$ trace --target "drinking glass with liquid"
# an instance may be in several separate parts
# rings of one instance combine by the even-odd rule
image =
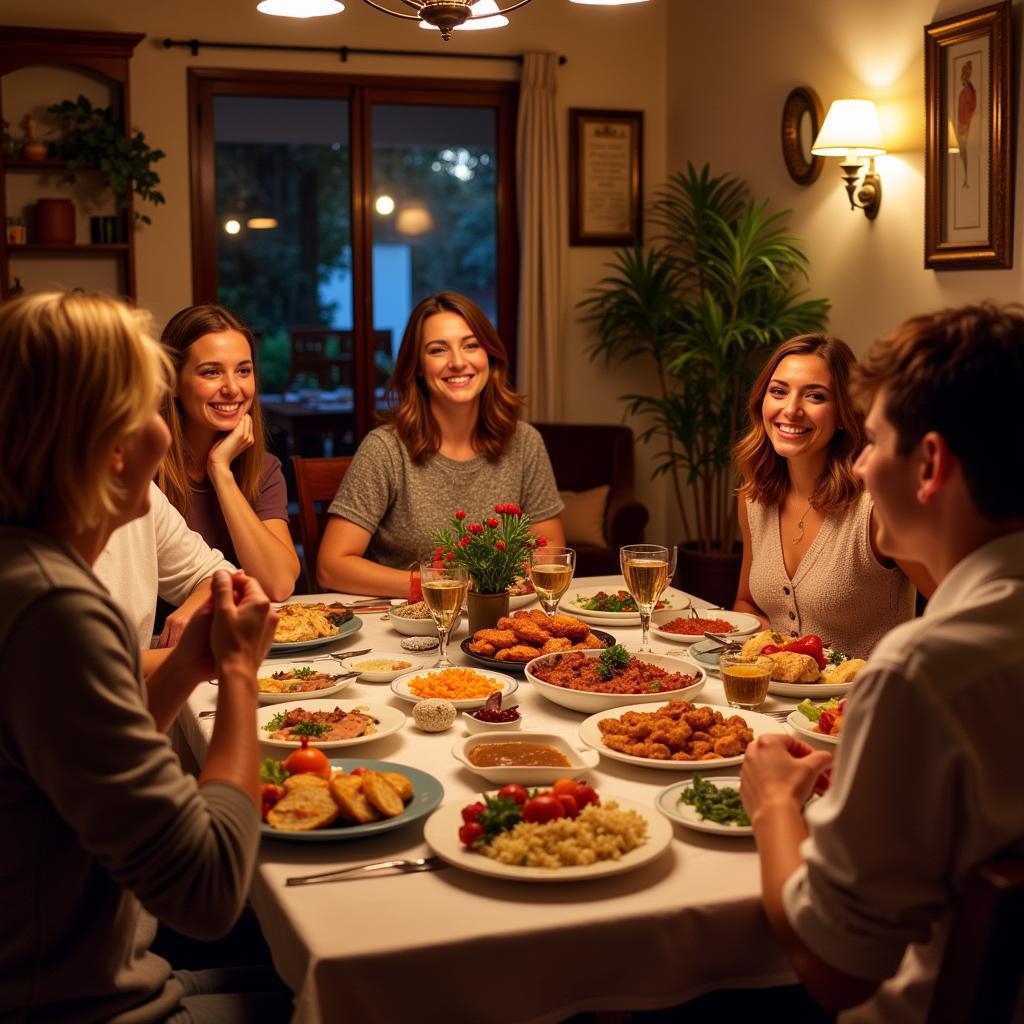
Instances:
[[[745,657],[741,654],[721,654],[719,661],[726,700],[729,706],[749,710],[755,709],[763,703],[767,696],[773,662],[769,657],[761,655]]]
[[[530,574],[534,589],[546,614],[550,617],[554,615],[559,602],[569,588],[574,574],[576,554],[574,549],[562,547],[544,547],[532,550],[530,561]]]
[[[626,587],[636,603],[640,615],[642,631],[641,651],[650,652],[649,632],[651,615],[675,571],[677,549],[656,545],[638,544],[620,547],[620,563]]]
[[[450,631],[458,620],[467,593],[469,580],[466,566],[437,559],[431,553],[420,561],[420,579],[423,598],[438,630],[440,645],[440,659],[437,664],[441,668],[452,667],[452,662],[448,659],[447,650]]]

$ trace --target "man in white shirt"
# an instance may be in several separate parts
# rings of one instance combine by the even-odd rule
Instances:
[[[939,583],[923,617],[894,628],[875,649],[846,706],[829,791],[800,814],[829,758],[789,737],[765,737],[750,746],[740,787],[757,838],[766,914],[807,989],[845,1022],[921,1022],[926,1017],[957,894],[970,870],[1007,850],[1024,850],[1024,745],[1020,738],[1024,709],[1024,423],[1018,404],[1024,391],[1024,308],[985,305],[914,318],[870,348],[861,367],[860,386],[868,411],[867,442],[855,468],[873,497],[880,526],[879,546],[889,557],[922,563]]]
[[[143,670],[148,675],[166,656],[166,651],[150,650],[158,596],[178,607],[167,619],[159,643],[159,648],[168,648],[174,645],[191,616],[210,596],[213,573],[219,568],[234,573],[237,569],[216,549],[210,548],[199,534],[192,531],[156,484],[150,484],[150,512],[115,531],[94,565],[94,572],[122,607],[134,626],[143,655]]]

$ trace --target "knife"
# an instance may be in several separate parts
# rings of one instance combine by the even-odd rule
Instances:
[[[297,886],[339,880],[349,877],[358,877],[361,873],[387,869],[397,869],[403,873],[414,873],[440,869],[446,866],[445,862],[435,856],[426,858],[408,859],[396,859],[349,867],[317,874],[286,878],[286,886]]]

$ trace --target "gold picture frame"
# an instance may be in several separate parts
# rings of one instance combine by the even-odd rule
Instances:
[[[631,110],[599,110],[575,108],[570,110],[570,224],[569,241],[571,246],[626,246],[641,242],[642,207],[641,193],[643,112]]]
[[[925,184],[925,267],[931,269],[1012,268],[1014,119],[1011,88],[1012,70],[1012,20],[1010,0],[930,24],[925,29],[926,137]]]

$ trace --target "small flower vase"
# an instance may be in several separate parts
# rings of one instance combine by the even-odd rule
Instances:
[[[498,619],[509,614],[510,604],[510,595],[507,590],[501,593],[493,594],[482,594],[470,589],[467,596],[468,612],[468,630],[470,635],[481,629],[495,628]]]

